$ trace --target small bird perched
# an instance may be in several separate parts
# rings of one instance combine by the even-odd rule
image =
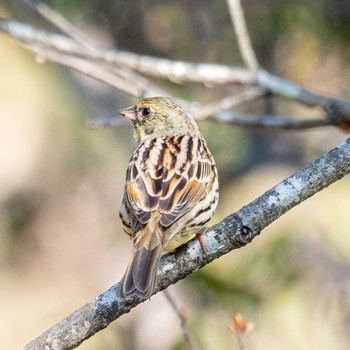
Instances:
[[[144,98],[134,106],[117,111],[129,120],[134,128],[134,135],[138,145],[130,160],[127,170],[125,188],[119,215],[125,232],[133,238],[133,249],[128,266],[117,290],[117,296],[122,298],[134,295],[147,298],[154,292],[158,262],[162,254],[173,250],[199,234],[213,215],[218,203],[218,177],[215,162],[197,125],[186,109],[171,99],[164,97]]]

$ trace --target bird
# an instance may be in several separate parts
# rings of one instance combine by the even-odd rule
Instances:
[[[129,162],[126,173],[126,181],[119,214],[123,229],[132,239],[133,245],[131,256],[125,273],[117,288],[117,298],[127,298],[133,296],[147,299],[154,293],[158,263],[162,255],[171,252],[205,230],[205,226],[211,218],[218,204],[219,194],[218,174],[215,162],[197,125],[187,109],[169,97],[148,97],[140,101],[135,105],[118,111],[118,113],[130,121],[133,127],[137,146]]]

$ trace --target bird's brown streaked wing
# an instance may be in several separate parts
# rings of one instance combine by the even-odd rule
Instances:
[[[161,178],[152,178],[148,167],[145,165],[141,167],[136,160],[132,159],[129,166],[138,170],[136,171],[127,171],[125,194],[127,200],[132,209],[135,216],[142,224],[146,224],[151,219],[151,212],[158,208],[160,193],[161,195]]]
[[[203,141],[199,139],[194,140],[188,136],[183,137],[173,137],[167,138],[162,142],[146,142],[135,151],[143,154],[143,157],[133,157],[128,168],[125,191],[127,199],[135,215],[140,222],[145,224],[150,220],[152,211],[159,210],[160,214],[160,224],[167,227],[184,215],[197,203],[206,195],[207,186],[210,182],[211,166],[206,147]],[[171,161],[174,159],[181,159],[181,161]],[[141,158],[141,162],[136,161]]]
[[[136,217],[142,224],[146,224],[150,220],[151,216],[151,211],[157,208],[159,199],[150,195],[147,191],[143,178],[140,177],[126,184],[125,191],[127,199],[133,209],[133,212]]]
[[[130,236],[131,237],[133,236],[132,221],[132,215],[127,205],[126,204],[125,193],[124,193],[122,201],[119,212],[119,216],[122,223],[123,228],[124,232]]]
[[[159,209],[161,213],[160,223],[164,226],[167,227],[184,215],[197,203],[206,195],[207,186],[210,182],[210,163],[208,157],[203,157],[201,153],[197,153],[194,158],[195,162],[188,167],[185,172],[182,172],[180,182],[177,178],[178,173],[176,172],[174,176],[170,179],[169,188],[173,188],[169,190],[166,185],[159,202]]]

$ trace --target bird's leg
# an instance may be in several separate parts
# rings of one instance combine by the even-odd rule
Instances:
[[[206,227],[200,231],[200,232],[196,234],[196,238],[197,238],[200,244],[203,251],[206,252],[206,244],[204,235],[208,232],[209,228],[207,227]]]

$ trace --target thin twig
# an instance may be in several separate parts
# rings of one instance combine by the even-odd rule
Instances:
[[[240,313],[236,313],[233,318],[233,322],[229,325],[229,330],[235,334],[240,348],[240,350],[246,350],[246,345],[247,335],[251,332],[255,325],[251,322],[246,323]]]
[[[229,10],[233,24],[239,47],[241,55],[246,66],[250,71],[254,73],[258,70],[259,66],[255,53],[253,49],[246,25],[245,19],[243,11],[240,0],[227,0]]]
[[[176,82],[192,81],[207,84],[231,84],[236,82],[242,84],[248,85],[252,83],[254,79],[253,75],[246,69],[212,64],[197,64],[151,57],[118,50],[108,50],[100,48],[92,50],[84,47],[73,40],[65,36],[41,30],[20,22],[0,18],[0,30],[21,41],[27,43],[39,44],[46,48],[54,49],[62,53],[74,56],[96,60],[113,66],[117,65],[129,68],[138,72],[159,78],[164,78]]]
[[[257,72],[256,79],[256,84],[261,87],[263,87],[273,94],[277,95],[293,100],[297,101],[307,106],[314,107],[321,107],[326,110],[330,108],[330,110],[339,108],[346,114],[350,115],[350,103],[333,98],[330,98],[326,96],[312,92],[297,85],[289,81],[279,77],[275,76],[268,72],[262,69]]]
[[[25,45],[30,49],[36,53],[38,62],[43,63],[48,60],[58,63],[62,65],[73,69],[83,74],[101,82],[105,83],[122,91],[124,91],[134,96],[143,96],[147,94],[147,92],[140,89],[137,85],[122,78],[99,66],[84,59],[76,57],[63,54],[56,51],[47,49],[43,50],[40,46],[32,45]]]
[[[327,119],[317,118],[305,120],[301,119],[289,119],[281,116],[275,115],[262,115],[262,116],[246,114],[242,114],[231,112],[226,113],[221,113],[217,115],[208,119],[210,119],[228,124],[235,126],[239,126],[255,128],[260,128],[280,130],[302,130],[315,128],[320,127],[337,126]]]
[[[37,12],[50,23],[59,29],[64,33],[73,39],[80,44],[88,48],[93,48],[99,46],[93,40],[59,13],[54,10],[45,3],[35,0],[21,0]]]
[[[231,110],[253,102],[261,98],[266,95],[266,90],[261,88],[255,87],[251,87],[253,88],[248,89],[242,93],[237,95],[227,97],[219,101],[209,104],[201,106],[201,107],[193,112],[193,117],[197,120],[202,120],[215,115],[224,111]]]
[[[67,37],[42,31],[18,22],[0,19],[0,30],[30,45],[26,47],[46,58],[65,65],[135,96],[142,97],[169,94],[144,80],[123,76],[129,74],[121,63],[138,70],[148,72],[150,68],[155,75],[160,71],[163,78],[170,72],[169,80],[172,80],[172,72],[180,79],[185,78],[194,81],[223,83],[223,80],[227,83],[239,80],[239,75],[236,70],[226,66],[202,64],[192,64],[148,57],[129,53],[99,49],[91,50],[85,48]],[[304,89],[288,81],[273,75],[261,69],[256,73],[256,80],[248,82],[250,73],[246,70],[240,69],[247,74],[240,82],[259,87],[268,92],[294,100],[309,106],[319,106],[326,110],[328,125],[350,126],[350,103],[343,101],[323,96]],[[324,121],[314,122],[296,123],[292,120],[287,127],[281,128],[297,129],[327,125]],[[111,71],[105,67],[88,60],[100,58],[106,64],[110,61],[115,63],[116,57],[121,67],[119,76],[116,71]],[[215,110],[220,111],[222,102],[218,102],[208,106],[208,111],[203,107],[200,112],[196,111],[199,117],[205,118]],[[230,97],[228,101],[232,99],[231,109],[241,97]],[[246,123],[239,121],[242,126],[250,123]],[[279,126],[271,126],[275,128],[280,128]],[[137,67],[137,62],[141,64]],[[204,113],[201,117],[199,113]],[[187,105],[191,104],[187,101]]]
[[[200,121],[205,120],[212,120],[216,122],[222,122],[234,126],[239,126],[249,128],[253,128],[281,130],[302,130],[320,127],[338,126],[329,120],[321,118],[317,118],[305,120],[301,119],[290,119],[277,115],[261,115],[243,114],[232,112],[226,112],[218,113],[215,115],[209,116],[209,115],[204,118],[199,118]],[[97,117],[93,119],[89,119],[86,123],[87,126],[91,128],[112,127],[123,125],[126,125],[125,120],[114,116],[104,116],[100,117]],[[195,111],[198,110],[198,106],[193,114],[194,118],[198,120],[196,117]]]
[[[263,88],[267,91],[279,96],[285,97],[299,102],[308,106],[321,106],[328,112],[340,112],[345,121],[349,123],[350,115],[350,103],[318,94],[305,89],[289,81],[273,75],[261,69],[255,75],[246,69],[213,64],[198,64],[179,61],[175,61],[134,54],[134,53],[103,49],[89,50],[83,47],[74,41],[64,36],[50,33],[37,29],[25,24],[10,20],[0,19],[0,30],[21,41],[28,43],[42,44],[43,48],[51,48],[63,53],[83,58],[98,60],[107,64],[118,65],[159,78],[165,78],[171,81],[187,81],[198,82],[211,85],[216,84],[228,84],[239,83],[245,85],[254,85]]]
[[[40,1],[26,0],[21,0],[25,3],[39,13],[44,18],[68,36],[87,49],[94,50],[103,49],[88,36],[59,13],[54,10],[46,4]],[[104,70],[106,75],[110,76],[110,80],[114,80],[112,75],[115,74],[120,78],[124,79],[126,83],[136,85],[139,87],[139,91],[143,91],[144,93],[135,96],[142,97],[158,95],[171,96],[166,90],[162,89],[152,82],[139,74],[127,68],[117,66],[108,68],[100,64],[98,68],[100,71]],[[98,62],[90,62],[96,64]]]
[[[103,127],[113,127],[123,125],[127,125],[127,122],[122,118],[117,117],[119,116],[100,116],[95,118],[91,118],[86,121],[86,126],[89,128],[93,129],[97,129]]]
[[[184,339],[188,346],[190,350],[195,350],[194,342],[188,329],[186,321],[186,318],[183,312],[179,308],[176,303],[173,297],[172,297],[167,289],[165,289],[164,291],[163,289],[163,294],[176,314],[180,322],[180,324]]]
[[[249,128],[253,128],[281,130],[302,130],[320,127],[338,126],[329,120],[321,118],[317,118],[305,120],[301,119],[290,119],[277,115],[261,115],[243,114],[232,112],[223,112],[218,114],[198,119],[201,120],[212,120],[216,122],[222,122],[234,126],[239,126]],[[86,123],[87,127],[94,128],[109,127],[113,127],[122,125],[126,125],[126,122],[122,119],[115,116],[105,116],[101,117],[97,117],[93,119],[89,119]]]
[[[246,350],[246,338],[245,336],[237,335],[236,336],[240,350]]]
[[[47,60],[55,62],[72,69],[94,79],[127,93],[133,96],[142,98],[152,96],[163,95],[164,91],[163,90],[159,90],[151,84],[150,85],[139,79],[133,80],[126,78],[127,72],[120,70],[121,74],[120,76],[117,71],[113,72],[107,69],[88,60],[81,58],[63,54],[57,51],[48,49],[43,50],[41,46],[30,44],[23,46],[36,53],[38,63],[45,63]]]

